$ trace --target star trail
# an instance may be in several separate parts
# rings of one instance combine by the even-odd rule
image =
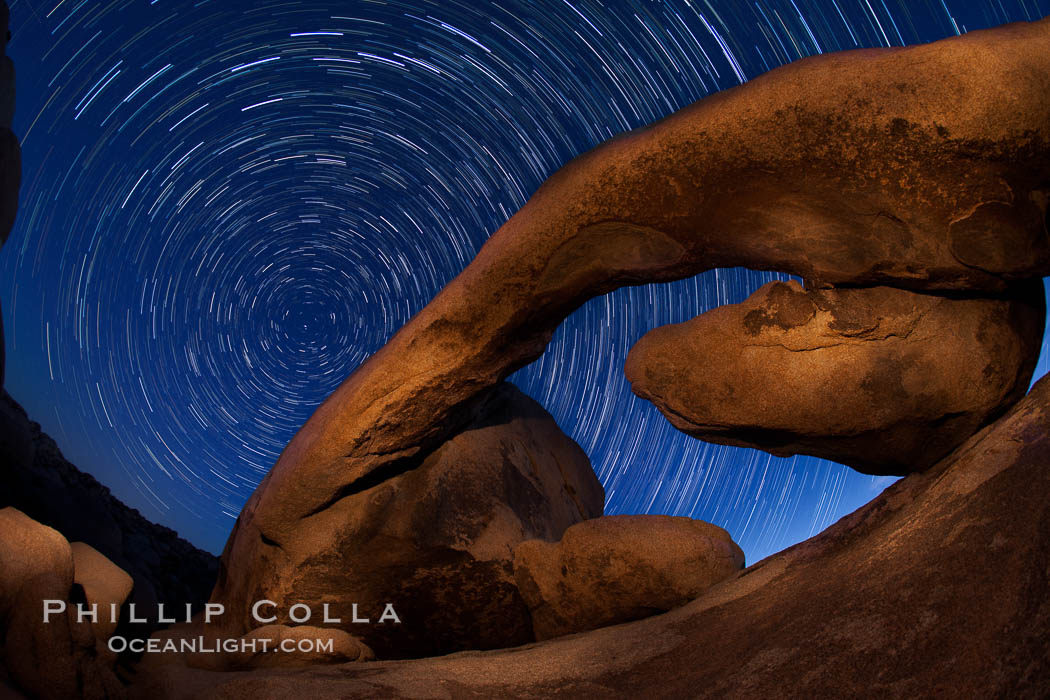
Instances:
[[[56,439],[69,459],[147,515],[212,551],[220,550],[243,503],[314,408],[470,261],[481,245],[564,162],[601,142],[799,57],[858,47],[899,46],[1050,14],[1050,0],[728,0],[495,2],[68,0],[12,0],[10,53],[19,75],[15,130],[23,145],[23,181],[17,225],[0,258],[0,285],[8,347],[7,389]],[[649,404],[632,396],[621,371],[628,348],[646,331],[743,298],[775,274],[735,269],[714,271],[679,283],[623,289],[586,304],[564,323],[544,357],[513,376],[588,453],[607,493],[607,513],[664,513],[705,519],[727,528],[752,562],[811,535],[871,498],[890,482],[813,458],[778,459],[761,452],[704,444],[677,432]]]

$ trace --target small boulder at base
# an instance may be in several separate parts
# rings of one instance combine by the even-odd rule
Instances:
[[[110,667],[114,656],[99,656],[96,647],[96,633],[90,620],[78,620],[77,605],[88,606],[84,586],[74,582],[74,557],[71,546],[60,533],[28,517],[16,509],[8,507],[0,510],[0,620],[1,659],[8,678],[15,686],[32,697],[45,700],[122,698],[126,693]]]
[[[643,618],[684,605],[707,589],[742,569],[745,555],[722,527],[690,518],[659,515],[617,515],[588,520],[568,528],[559,543],[529,540],[515,548],[514,571],[519,590],[529,607],[537,641]]]

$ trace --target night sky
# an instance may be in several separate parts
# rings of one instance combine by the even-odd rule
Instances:
[[[210,551],[220,550],[244,501],[315,407],[471,260],[481,245],[562,163],[599,143],[798,57],[836,50],[914,43],[1050,13],[1050,0],[728,0],[485,2],[253,2],[150,0],[18,0],[10,1],[18,94],[14,129],[23,146],[23,181],[17,225],[0,256],[0,288],[8,346],[7,389],[56,440],[68,458],[134,507]],[[778,459],[756,451],[708,445],[676,432],[650,404],[632,396],[622,370],[628,348],[648,330],[741,299],[777,274],[721,269],[682,282],[625,289],[591,301],[568,319],[541,360],[512,376],[588,453],[607,493],[606,512],[688,515],[725,526],[753,562],[824,528],[892,483],[813,458]],[[1046,341],[1038,375],[1047,372]]]

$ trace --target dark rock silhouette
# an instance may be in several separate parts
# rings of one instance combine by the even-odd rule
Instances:
[[[1045,378],[1006,415],[971,438],[932,469],[903,478],[869,503],[813,538],[767,558],[709,590],[684,607],[647,619],[509,650],[462,653],[439,658],[349,665],[332,669],[308,669],[292,675],[263,672],[223,675],[169,666],[164,673],[138,679],[133,697],[177,700],[194,697],[257,698],[263,688],[267,697],[356,698],[397,697],[643,698],[900,697],[986,697],[1041,698],[1050,694],[1050,583],[1047,576],[1050,547],[1050,378]]]
[[[760,448],[782,457],[800,453],[831,459],[872,474],[903,474],[928,468],[1026,393],[1042,344],[1046,303],[1041,279],[1015,286],[1008,296],[938,296],[884,287],[804,291],[796,282],[767,284],[741,304],[721,306],[684,323],[656,328],[632,347],[625,369],[635,394],[654,402],[676,428],[701,439],[718,443]]]
[[[58,531],[69,540],[85,542],[133,577],[135,585],[130,600],[137,603],[143,617],[156,619],[156,603],[165,603],[169,609],[182,609],[188,602],[198,610],[207,599],[219,571],[217,558],[192,546],[170,529],[153,523],[112,496],[109,490],[65,460],[57,446],[9,395],[0,393],[0,507],[13,506],[32,518]],[[137,635],[148,636],[151,626],[135,625]]]
[[[301,537],[277,543],[261,537],[252,571],[222,572],[214,598],[225,603],[227,612],[222,621],[226,632],[241,634],[259,625],[250,610],[256,600],[273,600],[276,622],[291,625],[290,606],[305,603],[319,616],[325,603],[337,625],[360,639],[382,659],[442,654],[465,649],[514,646],[533,640],[530,614],[513,581],[513,548],[525,539],[557,540],[569,525],[601,515],[605,496],[585,454],[539,405],[508,383],[492,388],[469,408],[468,425],[428,454],[405,457],[392,468],[339,493],[338,500],[311,515]],[[389,602],[400,622],[380,621]],[[353,623],[355,617],[370,619],[370,624]],[[254,500],[244,510],[250,515]]]
[[[13,62],[6,55],[6,45],[10,38],[9,27],[9,9],[6,3],[0,3],[0,248],[7,241],[16,216],[21,178],[21,157],[20,144],[11,129],[15,105],[15,74]],[[0,314],[0,390],[3,386],[5,374],[5,349],[2,314]]]
[[[1050,160],[1050,20],[1007,26],[909,48],[846,52],[802,60],[705,99],[649,127],[620,136],[575,159],[548,179],[521,210],[493,235],[469,266],[331,395],[290,442],[241,515],[223,555],[228,580],[239,584],[216,588],[215,600],[242,606],[247,592],[266,593],[278,582],[297,578],[298,559],[270,554],[309,539],[320,526],[338,538],[333,509],[344,493],[358,491],[424,457],[465,424],[463,409],[475,396],[540,355],[560,321],[587,299],[623,285],[682,278],[714,267],[743,266],[801,274],[811,286],[892,286],[920,290],[1004,290],[1010,283],[1050,273],[1050,242],[1046,226]]]
[[[695,519],[657,515],[618,515],[591,519],[569,527],[559,541],[527,540],[515,548],[514,572],[517,585],[531,613],[537,641],[639,619],[684,605],[715,584],[739,571],[744,565],[744,554],[723,528]]]

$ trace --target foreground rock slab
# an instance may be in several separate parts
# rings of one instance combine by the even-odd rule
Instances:
[[[591,519],[568,528],[559,542],[527,540],[515,548],[514,576],[530,612],[537,641],[643,618],[684,605],[718,582],[738,572],[744,565],[744,554],[723,528],[691,518],[657,515],[617,515]]]
[[[163,673],[166,666],[182,666],[213,671],[240,671],[256,669],[291,669],[374,660],[374,653],[357,638],[340,629],[307,625],[292,626],[276,624],[263,625],[238,638],[210,636],[203,645],[192,646],[203,630],[192,624],[181,623],[152,634],[151,643],[156,645],[155,650],[144,655],[137,668],[138,673],[148,676]]]
[[[504,651],[462,653],[435,659],[357,664],[288,673],[219,674],[169,667],[164,674],[140,678],[131,691],[138,698],[356,698],[579,697],[634,698],[905,697],[1000,697],[1041,698],[1050,695],[1050,580],[1050,380],[1042,379],[1008,414],[973,437],[930,470],[901,479],[868,504],[815,537],[756,564],[674,611],[639,621]]]
[[[260,537],[253,568],[222,574],[214,598],[226,603],[226,630],[238,636],[261,624],[251,616],[254,602],[264,599],[276,603],[262,611],[282,624],[292,624],[292,605],[307,605],[319,619],[325,606],[346,632],[361,639],[380,658],[402,658],[517,645],[533,640],[530,614],[513,580],[513,548],[525,539],[557,540],[570,525],[602,514],[605,495],[585,453],[538,404],[510,384],[500,384],[472,406],[469,425],[424,458],[402,460],[397,469],[375,474],[379,478],[342,492],[339,499],[307,520],[302,538],[279,543]],[[383,618],[388,602],[398,618]]]
[[[833,460],[870,474],[907,474],[930,466],[1025,395],[1044,339],[1045,300],[1042,280],[1032,280],[999,297],[924,294],[886,287],[805,291],[796,281],[768,283],[742,303],[719,307],[683,323],[650,330],[631,350],[624,370],[636,394],[653,402],[676,428],[705,441],[763,449],[779,456],[806,454]]]

